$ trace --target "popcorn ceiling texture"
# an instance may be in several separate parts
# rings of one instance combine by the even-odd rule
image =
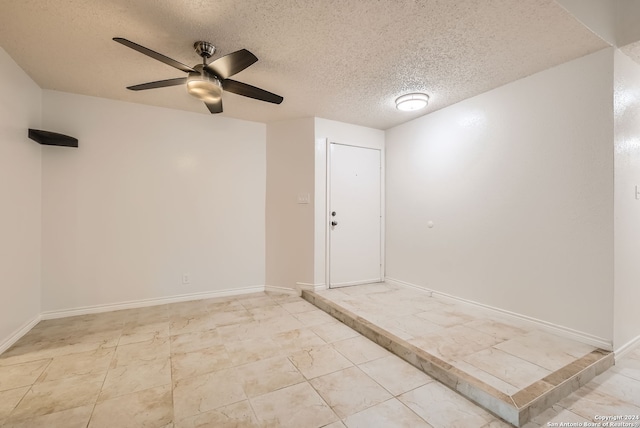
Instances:
[[[609,46],[553,0],[241,0],[108,0],[23,0],[0,2],[0,46],[43,88],[199,112],[209,114],[204,105],[188,95],[182,86],[134,93],[124,88],[130,85],[186,75],[112,41],[112,36],[124,37],[191,66],[200,62],[191,45],[198,40],[206,40],[218,47],[215,58],[242,48],[252,51],[260,61],[233,78],[282,95],[286,100],[278,106],[225,93],[223,116],[262,122],[314,116],[385,129],[526,76]],[[406,114],[395,110],[394,99],[406,92],[426,91],[431,98],[428,110]]]

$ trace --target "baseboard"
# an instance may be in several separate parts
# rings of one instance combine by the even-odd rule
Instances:
[[[9,348],[21,338],[26,334],[42,319],[40,314],[36,316],[36,317],[26,323],[7,338],[0,343],[0,355]]]
[[[268,292],[298,296],[302,295],[299,289],[294,289],[283,287],[266,285],[265,287],[265,291]]]
[[[160,298],[146,299],[110,304],[90,306],[64,310],[48,311],[41,313],[40,317],[44,320],[61,318],[82,315],[113,311],[127,309],[132,309],[180,302],[238,295],[261,292],[265,291],[265,285],[254,286],[188,294]]]
[[[315,292],[318,291],[326,290],[327,288],[326,284],[322,283],[315,284],[299,282],[296,282],[296,286],[301,293],[302,290]]]
[[[524,315],[491,306],[444,293],[421,286],[392,278],[387,277],[384,281],[390,283],[415,289],[441,297],[449,299],[496,312],[504,316],[510,317],[521,322],[525,322],[534,327],[551,333],[603,349],[609,351],[613,350],[612,342],[602,338],[566,327]]]
[[[640,346],[640,335],[629,341],[614,351],[615,357],[616,361],[617,360],[623,357],[629,352],[633,350],[636,346]]]

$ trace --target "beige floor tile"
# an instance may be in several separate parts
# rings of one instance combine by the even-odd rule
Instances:
[[[12,365],[46,359],[50,359],[61,356],[76,353],[94,351],[101,348],[115,347],[117,344],[117,338],[114,340],[110,340],[91,342],[83,342],[71,344],[64,341],[52,343],[36,343],[25,346],[12,347],[0,356],[0,366]]]
[[[39,378],[37,382],[42,382],[90,374],[104,375],[112,361],[115,352],[115,348],[109,348],[105,349],[100,349],[93,351],[70,354],[53,358],[51,362]]]
[[[104,374],[98,375],[93,374],[39,383],[33,385],[10,415],[8,420],[12,422],[28,418],[34,417],[82,406],[93,404],[96,400],[104,379]]]
[[[492,375],[520,389],[523,389],[528,386],[550,374],[550,371],[539,366],[495,348],[489,348],[464,357],[464,361],[471,365]]]
[[[419,387],[433,381],[433,379],[420,370],[411,365],[394,355],[390,355],[385,357],[365,363],[359,365],[360,369],[395,396]]]
[[[467,323],[474,320],[475,318],[462,311],[453,309],[442,309],[438,308],[437,310],[432,310],[415,314],[416,317],[424,319],[434,324],[446,327],[451,327]]]
[[[560,423],[571,424],[577,424],[575,425],[565,425],[568,426],[586,426],[583,424],[594,421],[591,419],[587,419],[563,408],[557,405],[555,405],[532,419],[529,423],[525,424],[523,428],[537,428],[545,426],[549,427],[552,426],[560,426]]]
[[[0,391],[4,391],[33,384],[47,367],[50,364],[51,360],[48,359],[44,360],[40,360],[7,366],[0,366]]]
[[[170,385],[172,380],[171,375],[171,361],[167,358],[153,360],[149,362],[138,364],[124,365],[109,369],[97,401],[102,401],[124,395],[164,385]]]
[[[423,336],[429,333],[442,330],[444,327],[413,315],[407,315],[409,316],[395,317],[389,317],[383,318],[376,322],[380,327],[406,340],[407,339]]]
[[[360,336],[358,332],[341,323],[336,321],[318,325],[311,327],[311,330],[317,334],[321,338],[328,343],[334,342],[350,338]]]
[[[230,428],[253,427],[258,426],[258,422],[252,409],[248,401],[245,400],[207,412],[183,419],[175,423],[175,428]]]
[[[538,331],[534,331],[524,335],[502,342],[494,347],[549,370],[554,371],[559,369],[572,362],[577,358],[581,357],[593,351],[595,347],[555,336],[548,333]]]
[[[240,301],[232,297],[227,297],[223,298],[205,299],[203,302],[206,308],[210,312],[216,312],[229,311],[240,310],[245,309],[240,302]]]
[[[246,297],[238,299],[239,303],[246,309],[250,309],[267,306],[273,306],[279,304],[270,297],[264,293],[259,294],[250,297]]]
[[[221,339],[221,343],[226,343],[236,341],[260,338],[264,338],[264,332],[258,328],[261,326],[259,321],[246,322],[248,323],[233,324],[216,328],[216,331]]]
[[[34,417],[2,425],[5,428],[37,428],[41,427],[52,428],[86,428],[94,407],[92,404],[86,406],[78,407]]]
[[[205,312],[191,313],[186,312],[176,316],[171,317],[169,326],[170,328],[170,335],[173,336],[181,334],[214,329],[217,325],[211,317],[208,311],[203,311]]]
[[[157,359],[164,360],[170,356],[170,352],[169,337],[165,338],[157,338],[147,341],[118,346],[113,359],[111,367],[115,367],[125,365],[146,363]]]
[[[631,404],[598,390],[598,385],[590,383],[557,403],[560,406],[591,421],[595,415],[640,415],[640,407]]]
[[[593,379],[592,384],[597,390],[634,405],[640,408],[640,382],[632,378],[613,372],[606,372]]]
[[[8,417],[11,412],[17,405],[27,392],[30,388],[30,386],[26,386],[17,388],[3,391],[0,391],[0,421]]]
[[[323,311],[315,309],[317,310],[303,312],[295,314],[295,318],[299,320],[303,325],[309,327],[324,324],[330,322],[335,321],[335,319]]]
[[[243,400],[247,398],[245,394],[239,377],[233,368],[175,381],[173,391],[175,419],[179,420],[202,413]]]
[[[247,311],[254,320],[261,320],[281,316],[289,315],[289,313],[279,305],[275,305],[271,306],[265,306],[256,308],[252,308]]]
[[[478,319],[465,324],[465,326],[475,329],[484,333],[489,334],[503,341],[511,339],[528,333],[530,330],[520,326],[514,325],[514,323],[507,324],[506,322],[501,322],[497,320],[489,319]]]
[[[522,389],[517,387],[498,378],[464,361],[456,361],[451,364],[458,369],[466,373],[472,377],[483,382],[488,385],[510,396],[515,394]]]
[[[100,402],[96,405],[89,424],[89,428],[110,428],[115,427],[123,428],[162,427],[173,422],[173,412],[171,386],[166,385],[121,396]]]
[[[338,420],[337,416],[318,394],[307,382],[298,384],[250,399],[253,408],[259,421],[270,426],[286,428],[298,428],[302,427],[309,428],[321,427]]]
[[[318,336],[315,332],[308,328],[304,328],[302,329],[297,329],[275,334],[271,336],[271,339],[279,345],[285,354],[289,355],[295,352],[312,347],[325,345],[326,342]]]
[[[277,343],[270,338],[266,337],[264,338],[260,338],[231,342],[224,345],[231,361],[233,366],[245,364],[281,355],[283,351]]]
[[[290,355],[290,359],[297,368],[308,380],[316,377],[334,372],[352,366],[352,363],[344,357],[329,344],[321,346],[315,347],[296,352]]]
[[[410,343],[446,361],[454,361],[465,357],[481,350],[489,348],[499,341],[492,336],[467,327],[463,325],[459,325],[451,327],[414,339],[409,340]]]
[[[340,418],[344,418],[350,415],[392,398],[391,394],[382,387],[357,367],[352,367],[313,379],[309,382]]]
[[[370,428],[374,427],[387,428],[431,428],[431,426],[421,418],[399,401],[393,398],[350,416],[342,421],[349,428]]]
[[[254,332],[258,334],[256,337],[262,337],[294,330],[305,328],[305,325],[295,318],[295,316],[287,314],[276,317],[267,318],[258,321]]]
[[[360,364],[380,358],[386,357],[393,354],[370,340],[363,336],[358,336],[333,343],[332,346],[348,359],[355,364]]]
[[[223,340],[220,335],[216,330],[207,330],[204,331],[188,333],[172,336],[170,338],[170,343],[171,353],[184,353],[223,344]]]
[[[397,398],[431,425],[437,427],[457,428],[480,427],[487,423],[493,419],[491,415],[466,399],[436,381],[430,383],[401,395]]]
[[[304,300],[301,299],[295,302],[285,303],[281,304],[281,307],[289,313],[293,314],[297,314],[310,311],[315,311],[318,309],[314,305]]]
[[[245,323],[254,321],[254,318],[248,310],[243,308],[238,310],[228,311],[213,311],[209,313],[208,318],[215,328],[219,327],[229,325]]]
[[[118,345],[124,345],[132,343],[148,341],[156,339],[169,337],[169,321],[162,321],[160,322],[140,324],[135,322],[125,325],[123,332],[119,340]]]
[[[634,358],[631,354],[627,357],[619,360],[617,359],[615,363],[615,366],[610,369],[609,370],[639,381],[640,381],[640,358]]]
[[[225,346],[218,345],[207,348],[193,351],[186,353],[173,353],[171,359],[171,371],[173,380],[176,380],[221,370],[232,366],[232,362],[227,352]]]
[[[337,421],[330,424],[324,426],[323,428],[346,428],[346,427],[341,421]]]
[[[286,357],[276,357],[267,359],[237,367],[237,372],[246,395],[249,397],[253,397],[277,390],[278,389],[299,383],[305,381],[304,377]]]

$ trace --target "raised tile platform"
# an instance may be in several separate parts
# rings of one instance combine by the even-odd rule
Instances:
[[[442,383],[515,426],[521,426],[613,365],[613,353],[545,332],[490,311],[437,297],[431,297],[428,293],[397,285],[378,283],[314,292],[302,291],[303,298],[381,346],[389,350]]]

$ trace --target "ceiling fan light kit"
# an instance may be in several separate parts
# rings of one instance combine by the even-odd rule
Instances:
[[[429,98],[427,94],[421,93],[411,93],[398,97],[395,102],[397,109],[403,111],[414,111],[425,108],[427,106]]]
[[[217,59],[207,65],[207,60],[215,54],[216,48],[211,43],[204,41],[196,41],[193,46],[196,52],[202,59],[202,63],[190,67],[157,52],[123,38],[116,37],[112,40],[184,72],[188,73],[188,77],[156,81],[127,87],[127,89],[135,91],[152,89],[186,84],[187,92],[205,103],[211,114],[222,112],[222,95],[224,91],[266,102],[279,104],[284,100],[281,96],[247,84],[230,79],[229,77],[245,69],[257,61],[257,57],[247,50],[242,49]]]
[[[188,93],[206,103],[214,103],[219,101],[222,96],[222,84],[216,77],[204,72],[200,71],[197,72],[189,73],[186,84]],[[194,67],[198,71],[198,68],[202,68],[202,64]]]

